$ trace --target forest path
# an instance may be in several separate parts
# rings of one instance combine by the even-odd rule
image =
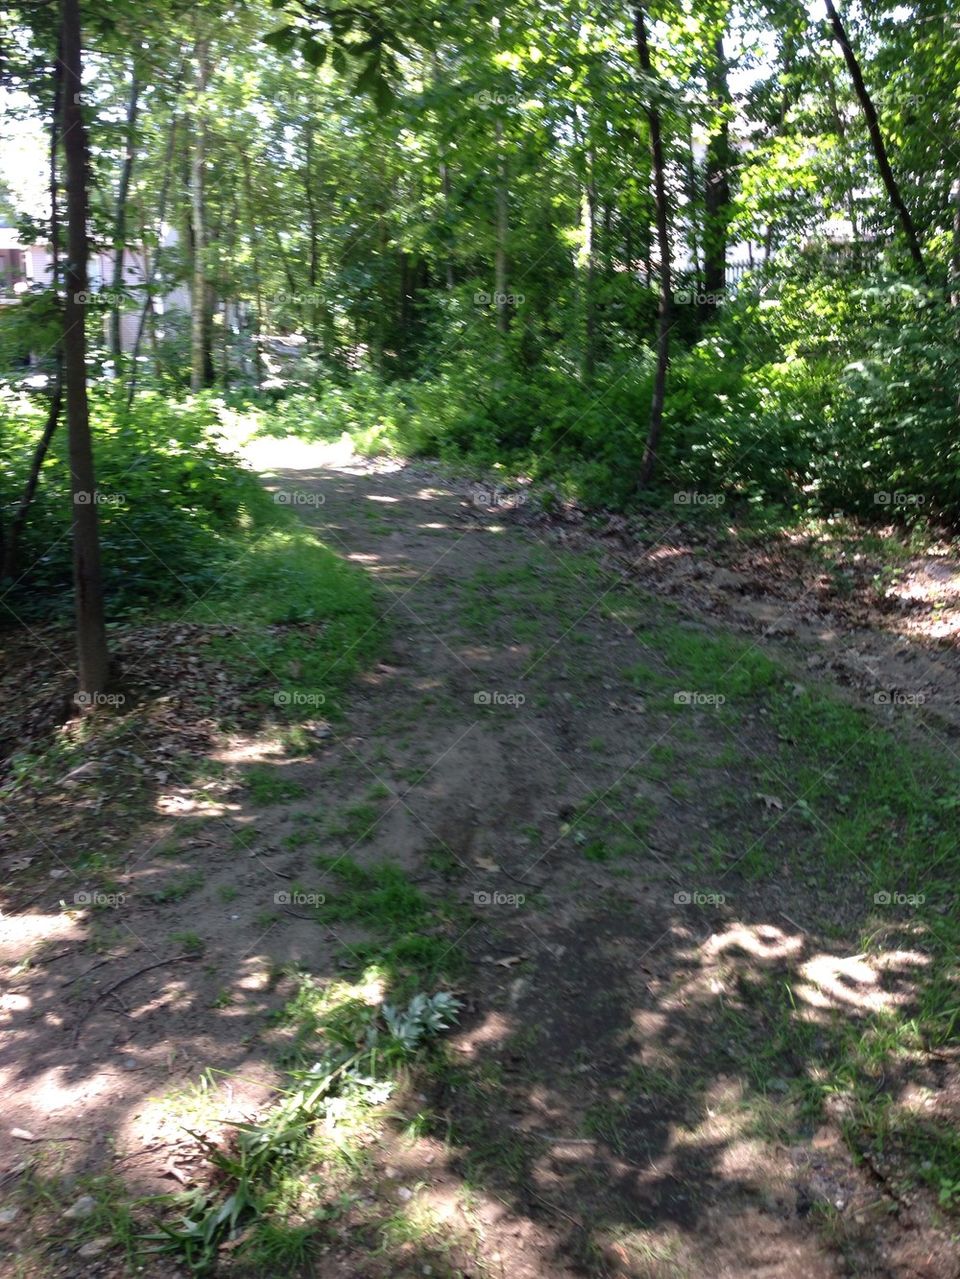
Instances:
[[[510,519],[510,494],[447,478],[434,466],[363,462],[345,451],[261,439],[249,451],[267,484],[380,588],[388,651],[354,683],[345,718],[312,724],[305,749],[291,753],[280,732],[236,733],[181,785],[177,760],[150,821],[125,833],[109,866],[114,892],[86,913],[62,910],[63,880],[48,880],[42,831],[35,846],[38,893],[12,921],[22,930],[8,952],[0,1072],[5,1114],[0,1175],[16,1177],[30,1154],[35,1233],[0,1217],[0,1247],[18,1275],[112,1278],[128,1272],[114,1250],[84,1262],[58,1220],[64,1197],[88,1188],[99,1203],[86,1234],[116,1231],[116,1196],[156,1194],[207,1178],[195,1131],[219,1132],[224,1118],[254,1117],[269,1100],[296,1029],[312,1053],[309,1001],[377,954],[388,979],[425,992],[452,988],[465,1005],[445,1048],[412,1074],[389,1104],[393,1118],[365,1133],[353,1153],[319,1171],[328,1199],[317,1270],[283,1262],[267,1272],[338,1279],[413,1277],[685,1279],[954,1279],[957,1257],[920,1198],[902,1193],[882,1141],[851,1155],[851,1094],[883,1120],[885,1096],[944,1099],[929,1120],[945,1132],[959,1093],[946,1058],[896,1056],[894,1033],[866,1034],[869,1017],[911,1009],[924,959],[904,933],[876,927],[875,880],[865,852],[894,819],[876,806],[854,827],[855,798],[874,778],[903,790],[910,744],[898,762],[851,711],[831,716],[813,677],[801,688],[768,639],[736,637],[709,615],[642,591],[598,549],[568,550]],[[276,697],[313,696],[293,669],[276,671]],[[254,1275],[240,1251],[221,1257],[218,1274]],[[75,787],[69,799],[96,822],[100,807]],[[174,1262],[154,1262],[150,1279],[183,1274]],[[198,667],[214,688],[218,671],[202,655]],[[404,880],[376,878],[388,863]]]
[[[905,1212],[853,1158],[841,1138],[842,1113],[799,1123],[787,1097],[804,1089],[820,1048],[812,1022],[836,1012],[854,1022],[871,1001],[896,1000],[911,978],[849,963],[860,947],[856,918],[829,876],[792,866],[805,833],[782,816],[808,792],[799,773],[769,771],[777,748],[764,710],[741,713],[716,691],[748,692],[766,678],[760,640],[732,650],[712,619],[683,617],[606,569],[599,555],[570,554],[510,524],[510,494],[438,479],[433,468],[354,465],[282,474],[281,483],[307,511],[304,494],[323,497],[314,521],[328,542],[376,577],[386,596],[393,651],[361,684],[346,739],[329,746],[360,796],[374,784],[383,796],[375,819],[344,852],[364,865],[397,860],[439,905],[453,900],[465,914],[456,928],[437,927],[465,961],[460,985],[469,1011],[454,1044],[462,1063],[428,1089],[432,1136],[402,1154],[404,1175],[422,1185],[425,1203],[447,1203],[472,1244],[455,1272],[541,1277],[583,1272],[624,1276],[794,1276],[955,1274],[954,1262],[896,1214]],[[364,1274],[353,1256],[343,1272]]]

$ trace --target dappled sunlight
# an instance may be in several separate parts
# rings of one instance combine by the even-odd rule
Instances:
[[[286,746],[283,740],[277,737],[233,739],[210,753],[209,758],[215,762],[231,765],[255,764],[268,762],[279,767],[292,763],[286,752]]]
[[[923,969],[929,962],[928,958],[915,952],[899,951],[843,958],[828,954],[819,954],[799,966],[799,979],[795,987],[797,996],[815,1010],[831,1009],[859,1015],[886,1012],[909,1003],[916,993],[912,984],[905,984],[898,991],[883,987],[883,979],[890,971],[903,976],[906,983],[906,969]]]
[[[479,1022],[467,1030],[454,1034],[450,1039],[452,1050],[466,1058],[475,1057],[500,1045],[507,1040],[515,1028],[515,1020],[497,1011],[491,1010],[482,1017]]]
[[[210,789],[209,784],[189,789],[185,788],[160,794],[157,798],[155,804],[156,811],[163,816],[204,818],[223,817],[240,811],[240,805],[226,800],[218,801],[204,793]]]
[[[798,956],[804,947],[804,938],[798,935],[790,936],[773,924],[747,925],[738,922],[729,926],[723,933],[712,935],[701,947],[702,957],[708,962],[726,954],[744,955],[764,963],[773,963]]]
[[[8,913],[0,914],[0,963],[14,964],[28,956],[32,948],[42,942],[57,941],[76,942],[82,938],[83,916],[74,911],[54,914],[28,913],[12,915]]]

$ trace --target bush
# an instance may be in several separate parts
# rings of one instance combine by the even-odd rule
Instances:
[[[214,405],[204,396],[179,402],[148,391],[138,396],[131,414],[112,396],[98,390],[91,396],[91,416],[98,483],[98,507],[105,585],[113,614],[151,602],[187,598],[206,589],[220,574],[227,536],[239,528],[263,496],[258,482],[221,444]],[[16,590],[21,607],[36,607],[40,600],[68,588],[71,582],[70,521],[71,512],[66,430],[61,423],[46,461],[19,551],[24,576]],[[43,410],[23,397],[7,395],[0,403],[8,463],[1,497],[7,514],[19,498],[43,418]]]

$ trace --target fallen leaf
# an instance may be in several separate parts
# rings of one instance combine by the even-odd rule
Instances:
[[[508,969],[522,962],[528,956],[522,954],[518,955],[494,959],[492,961],[496,966],[500,966]]]
[[[781,799],[775,796],[759,793],[755,796],[764,803],[765,808],[771,809],[783,810],[783,803]]]

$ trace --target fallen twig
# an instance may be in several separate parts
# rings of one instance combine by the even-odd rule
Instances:
[[[179,962],[193,961],[200,957],[195,953],[186,953],[167,959],[158,961],[123,977],[104,991],[100,992],[77,1022],[73,1040],[75,1046],[78,1042],[83,1026],[97,1003],[101,1002],[125,984],[148,972],[161,967]]]

